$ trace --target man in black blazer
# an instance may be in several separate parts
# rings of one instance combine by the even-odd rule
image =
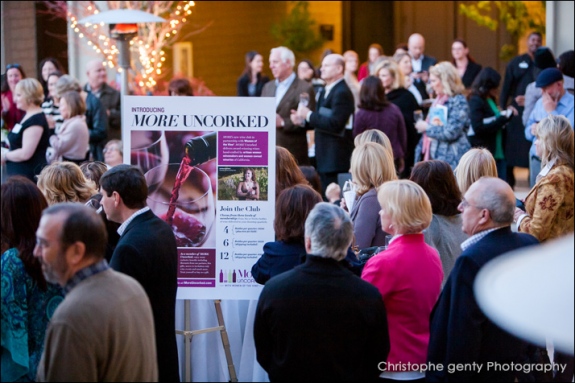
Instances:
[[[424,37],[418,33],[413,33],[408,40],[408,51],[412,58],[412,65],[413,71],[411,75],[414,81],[414,85],[419,91],[423,99],[428,99],[429,97],[426,87],[429,79],[429,68],[437,63],[437,60],[433,57],[424,55],[425,45]]]
[[[305,245],[307,256],[305,263],[274,277],[267,281],[259,299],[254,322],[254,338],[258,363],[268,372],[270,381],[375,381],[384,369],[390,346],[385,306],[377,288],[357,277],[339,262],[345,258],[353,237],[353,226],[348,214],[336,205],[323,202],[316,205],[309,214],[305,224]]]
[[[276,79],[265,84],[262,91],[262,97],[276,97],[276,144],[289,150],[293,154],[299,165],[309,165],[310,161],[308,155],[308,146],[306,130],[297,125],[294,125],[290,118],[290,111],[297,109],[301,94],[306,92],[309,96],[309,102],[308,106],[311,110],[315,110],[315,93],[312,84],[298,78],[293,69],[295,65],[295,57],[292,51],[285,47],[272,48],[270,55],[270,68],[275,78]]]
[[[116,166],[104,173],[100,181],[102,196],[101,203],[108,219],[122,224],[118,230],[120,238],[110,261],[110,266],[117,271],[130,275],[142,285],[150,301],[154,318],[159,380],[161,382],[180,382],[175,329],[175,310],[176,300],[178,259],[176,241],[171,227],[155,215],[146,204],[148,190],[145,178],[140,169],[134,166],[122,164]]]
[[[520,363],[525,362],[527,347],[526,343],[504,331],[488,319],[478,306],[474,294],[473,287],[475,279],[479,271],[486,263],[504,253],[523,247],[538,244],[537,239],[529,234],[512,232],[510,226],[513,221],[513,213],[515,209],[515,197],[511,188],[505,181],[490,177],[482,177],[469,188],[459,206],[462,216],[462,227],[464,232],[471,236],[461,244],[463,251],[452,270],[431,316],[430,337],[428,352],[428,362],[436,365],[440,364],[444,367],[442,371],[435,370],[426,372],[426,380],[432,382],[448,381],[461,382],[477,381],[494,382],[512,382],[519,377],[518,372],[508,368],[496,369],[494,362],[508,367],[512,363]],[[448,366],[469,366],[466,370],[458,371]]]
[[[321,70],[321,76],[327,85],[320,93],[315,113],[306,107],[301,107],[296,111],[292,111],[292,122],[296,124],[305,125],[307,129],[315,129],[315,148],[317,168],[322,184],[322,194],[325,195],[325,188],[332,182],[338,183],[337,174],[342,173],[348,173],[350,166],[350,159],[354,146],[352,134],[352,121],[355,105],[353,95],[351,91],[344,80],[345,61],[342,55],[330,54],[323,59]]]

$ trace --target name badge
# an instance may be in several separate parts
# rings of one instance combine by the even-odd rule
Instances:
[[[519,62],[519,67],[523,69],[527,69],[529,66],[530,65],[526,62],[521,62],[520,64]]]
[[[18,123],[19,124],[15,124],[12,130],[12,133],[17,134],[19,133],[22,127],[22,125]]]

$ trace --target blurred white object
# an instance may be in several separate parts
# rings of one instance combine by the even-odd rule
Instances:
[[[491,320],[505,330],[521,338],[544,347],[547,339],[553,342],[555,349],[574,355],[574,235],[547,242],[545,244],[517,250],[501,256],[486,264],[477,275],[474,287],[476,299],[480,307]]]
[[[342,191],[348,211],[351,212],[356,196],[356,185],[350,181],[349,180],[345,182],[345,183]]]

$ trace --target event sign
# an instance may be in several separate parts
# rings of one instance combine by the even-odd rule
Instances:
[[[257,299],[262,286],[256,283],[251,274],[251,268],[262,254],[264,243],[274,241],[273,223],[275,200],[275,100],[271,98],[209,97],[125,96],[122,101],[122,120],[124,143],[124,162],[140,167],[145,175],[148,187],[148,205],[154,213],[172,226],[178,247],[178,299]]]

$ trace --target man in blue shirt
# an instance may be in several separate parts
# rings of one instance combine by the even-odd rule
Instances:
[[[530,160],[530,187],[534,187],[536,177],[541,169],[541,159],[537,157],[534,143],[537,123],[550,114],[559,115],[563,115],[570,121],[572,129],[574,122],[574,96],[565,91],[563,83],[563,76],[560,70],[556,68],[548,68],[540,72],[536,80],[536,87],[542,88],[543,95],[536,103],[530,115],[525,128],[525,135],[526,139],[533,142],[529,152]]]

